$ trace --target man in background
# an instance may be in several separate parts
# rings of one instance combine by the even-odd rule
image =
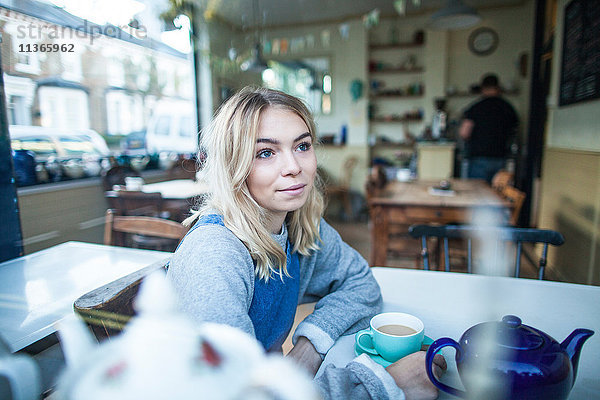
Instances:
[[[468,177],[484,179],[490,183],[495,173],[505,166],[511,140],[516,134],[518,123],[518,117],[513,107],[500,96],[500,89],[498,77],[493,74],[488,74],[482,79],[481,88],[482,99],[473,104],[464,112],[462,122],[459,129],[459,134],[466,143],[466,154],[469,161]]]

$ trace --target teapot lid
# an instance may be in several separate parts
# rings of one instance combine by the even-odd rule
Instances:
[[[532,350],[538,348],[544,343],[544,339],[538,331],[526,325],[523,325],[521,320],[519,317],[512,315],[506,315],[498,325],[497,338],[499,345],[507,348],[519,350]]]

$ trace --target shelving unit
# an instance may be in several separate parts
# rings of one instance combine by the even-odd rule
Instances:
[[[422,117],[395,117],[387,118],[379,117],[375,117],[370,119],[370,122],[377,123],[399,123],[418,122],[422,122]]]
[[[371,44],[370,43],[369,48],[371,51],[376,50],[399,49],[414,48],[418,48],[422,47],[425,43],[419,43],[412,41],[410,42],[402,42],[386,44]]]
[[[377,99],[396,98],[418,98],[423,97],[424,93],[412,94],[396,94],[378,93],[380,94],[375,94],[370,97],[373,99]]]
[[[394,158],[394,151],[403,150],[409,150],[413,148],[408,135],[419,133],[423,123],[423,101],[425,92],[424,79],[425,68],[423,51],[425,44],[421,42],[401,42],[385,44],[370,44],[368,48],[370,57],[368,69],[370,85],[369,106],[369,115],[371,142],[369,158],[381,157]]]
[[[373,69],[369,71],[371,75],[378,74],[392,73],[407,74],[416,74],[425,72],[424,68],[420,67],[407,68],[403,67],[386,67],[388,68],[374,69]]]

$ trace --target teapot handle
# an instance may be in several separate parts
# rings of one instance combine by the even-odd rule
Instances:
[[[459,361],[462,357],[462,350],[459,344],[454,340],[450,338],[440,338],[432,343],[428,349],[426,355],[426,371],[429,378],[436,387],[443,391],[458,397],[466,398],[467,396],[466,392],[449,386],[439,381],[433,374],[433,359],[437,352],[442,348],[448,346],[454,347],[456,350],[456,360]]]

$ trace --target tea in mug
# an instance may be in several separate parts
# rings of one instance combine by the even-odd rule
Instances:
[[[396,336],[407,336],[415,334],[417,331],[410,327],[404,325],[396,324],[388,324],[377,328],[377,330],[383,333]]]

